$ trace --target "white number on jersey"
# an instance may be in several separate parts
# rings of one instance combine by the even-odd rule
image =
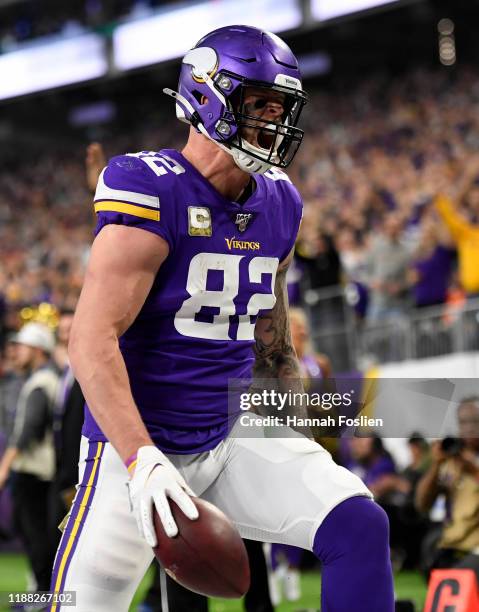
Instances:
[[[185,168],[175,160],[167,155],[164,154],[160,155],[154,152],[143,151],[138,153],[130,154],[126,154],[129,156],[137,157],[145,162],[153,171],[158,176],[166,175],[168,171],[172,172],[177,175],[179,175],[185,172]]]
[[[274,293],[274,284],[279,261],[277,258],[261,257],[253,257],[249,264],[249,280],[254,283],[260,283],[262,274],[267,273],[271,273],[271,282],[270,293],[257,293],[252,295],[247,306],[247,314],[239,316],[239,324],[237,334],[237,340],[250,340],[254,339],[254,332],[255,324],[251,322],[251,317],[257,315],[260,310],[270,310],[274,307],[276,300]]]
[[[177,331],[184,336],[206,339],[219,340],[231,340],[229,333],[231,324],[230,317],[236,314],[234,300],[239,292],[239,266],[243,255],[200,253],[192,258],[189,268],[186,289],[190,295],[183,303],[180,309],[176,314],[174,324]],[[251,295],[247,305],[247,314],[240,315],[237,334],[237,340],[254,340],[254,325],[251,321],[251,317],[257,315],[260,309],[269,310],[273,308],[276,300],[274,293],[274,284],[279,261],[278,258],[260,257],[254,257],[250,262],[248,267],[249,279],[251,283],[260,283],[262,274],[267,273],[271,274],[271,282],[270,293],[258,293]],[[216,270],[223,271],[223,290],[206,290],[208,270]],[[213,322],[196,321],[194,316],[199,314],[202,307],[214,307],[218,312],[213,317]]]
[[[283,180],[288,182],[291,183],[291,180],[288,175],[279,169],[274,167],[271,167],[264,175],[264,176],[275,181]]]

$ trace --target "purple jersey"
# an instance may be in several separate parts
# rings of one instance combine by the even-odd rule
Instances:
[[[243,205],[225,199],[177,150],[164,150],[159,152],[142,152],[112,158],[100,177],[95,197],[95,209],[98,215],[96,234],[107,224],[119,224],[142,228],[161,236],[169,245],[169,255],[159,270],[149,294],[136,320],[120,339],[120,348],[126,364],[133,396],[152,439],[164,453],[196,453],[214,448],[227,434],[233,416],[228,408],[228,380],[250,378],[253,362],[254,327],[258,315],[274,307],[274,284],[277,268],[293,247],[302,215],[301,198],[285,174],[276,168],[255,177],[256,190]],[[87,407],[83,433],[93,441],[106,440]]]

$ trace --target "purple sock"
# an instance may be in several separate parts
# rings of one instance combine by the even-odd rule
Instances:
[[[332,510],[320,526],[315,536],[313,551],[322,563],[322,612],[394,612],[394,591],[389,549],[389,524],[387,516],[381,507],[367,497],[359,496],[347,499]]]
[[[298,568],[304,553],[304,549],[293,546],[281,544],[271,544],[271,559],[272,569],[276,570],[282,557],[285,559],[290,567]]]

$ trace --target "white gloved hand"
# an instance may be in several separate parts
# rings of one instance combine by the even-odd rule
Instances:
[[[143,446],[137,450],[137,461],[134,473],[128,486],[132,508],[141,535],[152,548],[158,544],[153,521],[153,511],[156,507],[164,529],[168,537],[177,536],[178,528],[174,520],[168,500],[169,497],[178,505],[181,510],[189,519],[194,520],[198,518],[198,511],[190,496],[194,496],[194,494],[178,471],[164,454],[154,446]]]

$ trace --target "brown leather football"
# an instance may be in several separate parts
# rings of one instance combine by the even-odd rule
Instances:
[[[175,538],[167,538],[157,511],[154,511],[154,521],[158,544],[154,549],[155,555],[167,574],[183,586],[193,591],[210,597],[231,598],[240,598],[249,590],[250,580],[250,573],[248,557],[244,544],[239,533],[225,514],[212,504],[199,498],[192,498],[199,511],[199,518],[194,521],[189,520],[170,498],[169,502],[179,533]]]

